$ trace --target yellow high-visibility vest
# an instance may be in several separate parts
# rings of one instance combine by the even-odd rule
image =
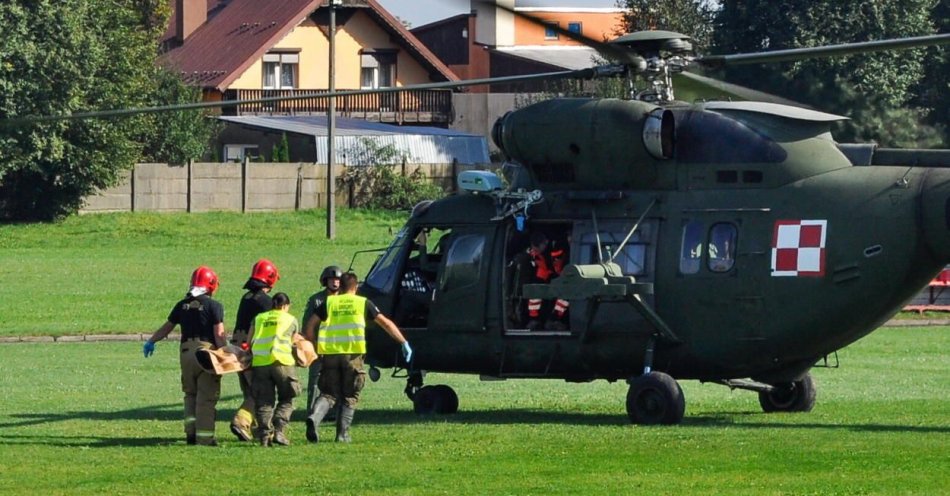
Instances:
[[[295,317],[284,311],[275,309],[259,314],[254,321],[254,332],[251,344],[252,358],[252,367],[270,365],[276,361],[283,365],[295,365],[292,353],[292,335],[297,329],[297,323]]]
[[[365,323],[366,298],[355,294],[329,295],[326,300],[327,318],[321,322],[317,342],[317,355],[342,354],[366,354]]]

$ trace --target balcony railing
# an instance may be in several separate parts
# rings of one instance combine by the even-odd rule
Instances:
[[[350,95],[336,97],[336,112],[338,116],[382,122],[405,123],[417,122],[446,123],[451,122],[452,110],[452,90],[412,90],[395,93]],[[225,115],[322,115],[328,112],[329,98],[305,97],[299,99],[262,103],[247,103],[222,108]],[[235,89],[225,91],[224,100],[252,100],[265,98],[326,93],[325,89],[307,89],[255,90]],[[351,91],[342,89],[338,91]]]

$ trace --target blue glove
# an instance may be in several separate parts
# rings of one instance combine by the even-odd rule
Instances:
[[[411,361],[412,356],[413,352],[408,342],[403,342],[401,348],[404,359],[407,363]]]
[[[147,358],[153,354],[155,350],[155,343],[151,341],[146,341],[143,346],[143,352],[145,357]]]

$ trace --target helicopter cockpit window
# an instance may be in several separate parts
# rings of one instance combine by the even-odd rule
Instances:
[[[396,234],[395,238],[389,247],[377,261],[366,278],[364,283],[368,286],[384,292],[388,292],[392,290],[396,274],[396,268],[407,245],[407,231],[405,227]]]
[[[439,288],[443,291],[450,291],[474,284],[478,281],[485,241],[484,236],[475,234],[468,234],[455,237],[450,241],[451,245],[446,255],[445,268],[439,282]]]
[[[735,259],[735,251],[737,231],[736,226],[730,223],[715,223],[710,230],[709,241],[709,251],[708,268],[714,272],[726,272],[732,269]]]
[[[700,221],[694,220],[689,222],[684,226],[683,231],[681,249],[681,256],[679,269],[681,274],[694,274],[698,272],[701,266],[701,262],[703,251],[704,223]]]
[[[600,239],[602,250],[602,260],[606,261],[612,257],[614,262],[620,266],[624,275],[631,275],[638,276],[646,273],[646,238],[642,225],[630,238],[620,254],[614,255],[627,233],[600,231]],[[597,251],[597,237],[595,233],[586,233],[581,236],[580,247],[581,251],[580,264],[599,263]]]
[[[675,115],[677,144],[675,154],[676,159],[685,163],[780,163],[786,159],[787,153],[780,145],[765,135],[736,120],[715,112],[689,109],[672,109]]]

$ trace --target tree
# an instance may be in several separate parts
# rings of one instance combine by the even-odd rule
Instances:
[[[175,93],[181,89],[168,74],[156,68],[157,43],[169,16],[168,3],[154,0],[118,0],[107,2],[91,2],[83,0],[37,0],[29,2],[5,2],[0,5],[0,25],[4,33],[4,43],[0,45],[0,119],[40,115],[64,115],[88,110],[136,107],[172,101],[184,101],[195,94]],[[49,121],[0,127],[0,218],[10,220],[53,220],[77,211],[84,197],[112,185],[147,151],[154,157],[174,157],[178,152],[166,133],[179,116],[168,114],[161,116]],[[188,134],[187,125],[180,133]]]
[[[617,5],[627,10],[623,16],[622,25],[625,33],[647,30],[665,30],[677,32],[690,36],[701,49],[709,46],[713,29],[713,21],[715,13],[714,5],[707,0],[618,0]]]
[[[944,147],[950,147],[950,136],[946,127],[947,123],[950,119],[950,49],[945,47],[932,48],[927,51],[925,67],[926,73],[924,79],[920,82],[918,104],[929,111],[927,122],[932,125],[941,128],[944,132]],[[950,0],[939,0],[930,14],[936,25],[937,32],[943,34],[950,33]]]
[[[223,126],[217,120],[209,116],[207,111],[199,110],[191,110],[150,114],[144,117],[143,132],[139,140],[144,146],[141,160],[148,162],[182,164],[192,159],[201,159],[210,156],[209,145]],[[185,84],[178,75],[163,67],[155,66],[153,78],[156,84],[155,93],[149,104],[155,106],[197,102],[201,100],[201,92],[199,88]]]
[[[725,77],[731,82],[772,93],[813,106],[822,110],[849,116],[852,120],[843,124],[837,135],[842,140],[876,141],[888,146],[931,146],[941,138],[933,127],[918,125],[924,110],[910,106],[916,85],[923,75],[924,50],[906,50],[852,56],[729,68]],[[714,41],[718,53],[730,53],[785,49],[929,34],[934,30],[930,18],[930,0],[833,0],[785,2],[779,10],[773,3],[762,0],[725,0],[718,15]]]
[[[272,151],[271,160],[273,162],[290,162],[289,149],[289,142],[286,133],[283,133],[280,140],[274,144]]]

